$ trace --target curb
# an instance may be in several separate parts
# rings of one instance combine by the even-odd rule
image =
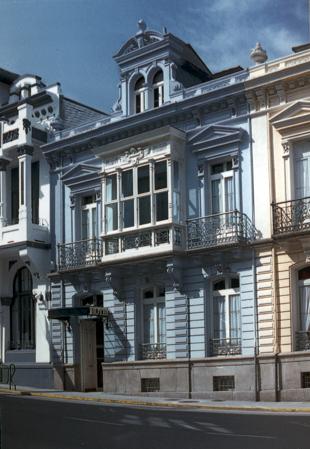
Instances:
[[[166,402],[153,402],[140,400],[122,399],[114,399],[90,397],[71,395],[64,395],[60,393],[49,393],[29,391],[13,390],[0,389],[0,393],[19,396],[42,397],[44,398],[79,401],[92,402],[107,404],[114,404],[138,406],[148,407],[167,408],[188,409],[188,408],[201,410],[246,411],[251,411],[279,413],[310,413],[310,407],[299,408],[293,407],[282,407],[252,406],[217,405],[192,403],[188,402],[186,404]]]

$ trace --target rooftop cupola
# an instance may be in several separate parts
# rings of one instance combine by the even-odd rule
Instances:
[[[153,108],[162,106],[170,102],[170,94],[176,90],[192,86],[211,79],[212,75],[208,68],[191,46],[170,33],[164,27],[162,32],[147,29],[145,21],[141,19],[138,23],[138,32],[123,45],[114,57],[120,69],[121,84],[119,97],[114,107],[115,114],[130,115],[143,112]]]

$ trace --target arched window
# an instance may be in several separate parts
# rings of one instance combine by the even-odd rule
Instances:
[[[162,105],[164,101],[164,87],[163,74],[162,70],[158,70],[154,76],[153,81],[153,106],[154,108],[158,107]]]
[[[143,76],[142,76],[136,81],[134,90],[135,98],[135,112],[138,113],[144,112],[146,108],[146,92],[145,81]]]
[[[212,288],[213,304],[213,337],[216,342],[222,345],[224,341],[233,346],[240,346],[241,332],[241,314],[239,288],[239,277],[226,277],[221,279],[214,281]]]
[[[11,349],[35,349],[35,304],[32,292],[32,278],[28,269],[25,267],[19,270],[14,278],[13,291],[13,302],[11,306]]]

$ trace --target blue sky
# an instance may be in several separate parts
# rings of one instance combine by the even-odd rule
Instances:
[[[48,84],[56,81],[62,82],[63,94],[109,112],[117,96],[118,70],[112,57],[126,40],[137,32],[137,20],[143,18],[151,29],[161,30],[165,26],[171,32],[192,45],[204,60],[212,71],[216,71],[239,64],[245,67],[250,66],[249,52],[259,40],[272,59],[289,53],[292,46],[310,41],[309,32],[307,0],[92,0],[0,0],[0,66],[18,73],[34,73],[40,75]]]

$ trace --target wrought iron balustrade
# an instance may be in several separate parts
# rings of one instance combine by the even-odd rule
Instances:
[[[296,350],[299,351],[303,351],[310,350],[310,332],[302,331],[297,331],[296,334]]]
[[[172,244],[177,247],[181,247],[183,243],[183,227],[176,225],[169,227],[163,227],[144,230],[116,236],[107,236],[104,238],[105,244],[105,254],[109,255],[134,249],[137,249],[145,247],[155,247],[166,244]]]
[[[79,268],[84,267],[90,265],[94,265],[100,262],[103,254],[102,240],[97,238],[83,240],[70,243],[62,244],[58,244],[58,270],[61,271],[69,269]]]
[[[166,345],[160,343],[152,344],[146,343],[148,344],[141,344],[141,357],[143,360],[152,359],[162,359],[166,358]]]
[[[255,239],[255,230],[250,220],[246,215],[236,210],[235,211],[187,220],[187,249],[195,249],[213,247],[251,241]]]
[[[211,349],[211,353],[213,356],[226,355],[236,355],[241,354],[241,339],[235,338],[226,338],[224,339],[211,339],[210,343]]]
[[[273,214],[273,230],[274,234],[279,234],[306,230],[310,229],[310,197],[306,197],[300,199],[277,203],[272,204]]]

